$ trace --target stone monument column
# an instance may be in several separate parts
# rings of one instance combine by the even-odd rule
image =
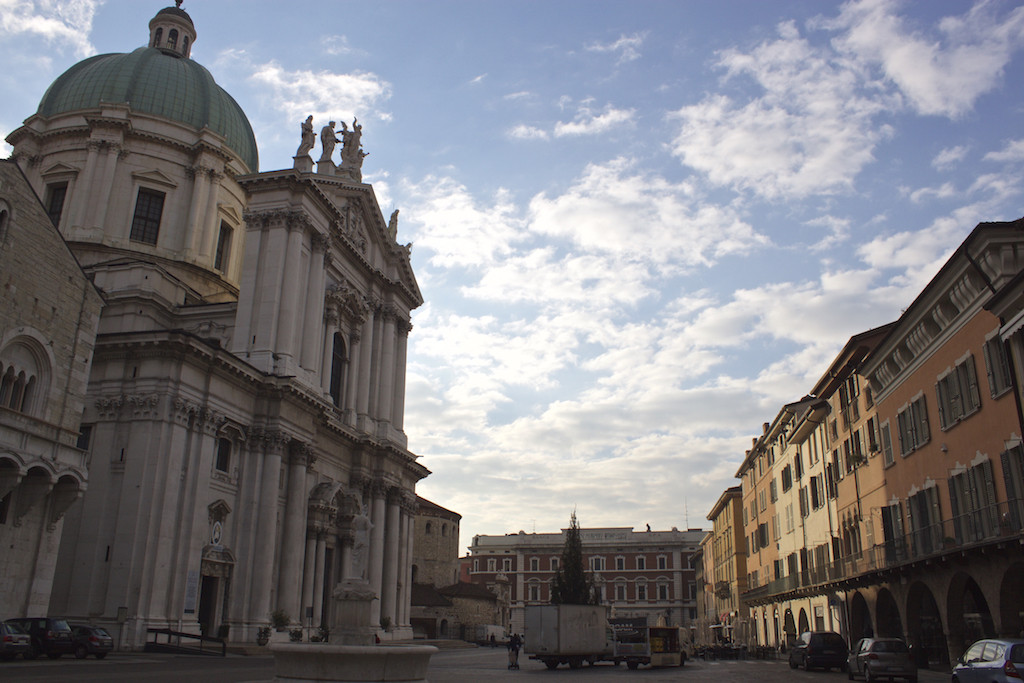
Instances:
[[[377,414],[377,418],[385,422],[390,422],[392,418],[393,405],[392,405],[394,386],[396,338],[396,313],[390,305],[384,308],[384,323],[383,336],[381,342],[382,351]]]
[[[261,477],[257,529],[254,557],[251,618],[256,621],[269,620],[270,612],[274,609],[272,605],[274,568],[277,545],[277,508],[279,481],[283,453],[286,445],[286,436],[280,432],[265,432],[263,436],[265,449]]]
[[[369,551],[368,574],[367,578],[371,589],[379,599],[382,590],[384,549],[384,534],[386,522],[386,484],[382,481],[376,479],[371,486],[371,509],[370,520],[373,526],[370,536]],[[373,601],[371,616],[371,623],[379,625],[381,616],[380,599]]]
[[[397,349],[395,365],[395,385],[393,399],[392,417],[391,421],[395,429],[401,432],[404,428],[404,414],[408,336],[413,326],[407,320],[401,319],[398,323]]]
[[[390,490],[387,500],[383,566],[382,588],[380,592],[382,617],[387,617],[393,627],[398,625],[396,605],[396,597],[399,572],[399,525],[400,521],[399,490],[395,487]]]
[[[324,279],[326,266],[330,260],[330,256],[327,252],[328,238],[320,233],[314,233],[311,239],[312,253],[310,259],[308,278],[305,296],[305,310],[301,341],[302,345],[300,363],[301,367],[312,372],[316,371],[318,343],[323,337],[323,311],[325,295]],[[330,366],[326,366],[326,371],[329,375]]]
[[[313,591],[315,577],[316,553],[316,532],[312,530],[307,530],[306,534],[301,603],[302,614],[304,615],[305,608],[313,605]]]
[[[358,400],[356,409],[358,417],[369,416],[369,402],[371,379],[372,353],[374,344],[379,343],[374,334],[375,315],[371,312],[363,323],[363,332],[360,344],[360,354],[358,368]]]
[[[312,603],[313,609],[313,621],[314,625],[319,625],[323,614],[323,596],[326,542],[326,532],[318,529],[316,538],[315,555],[315,566]]]
[[[290,615],[301,619],[301,609],[300,600],[302,569],[301,562],[304,557],[304,531],[307,525],[308,496],[307,470],[312,464],[314,457],[311,449],[308,445],[293,441],[289,447],[288,479],[280,573],[278,606]]]
[[[288,221],[288,231],[283,276],[281,285],[282,289],[278,319],[276,353],[284,358],[285,366],[278,369],[288,372],[296,350],[295,348],[297,309],[299,305],[299,283],[306,281],[301,276],[301,260],[304,231],[302,223],[296,216]]]
[[[324,333],[321,337],[323,342],[321,372],[321,389],[326,396],[330,391],[333,355],[334,336],[338,331],[338,325],[339,317],[337,309],[332,305],[327,305],[323,314],[324,326]]]

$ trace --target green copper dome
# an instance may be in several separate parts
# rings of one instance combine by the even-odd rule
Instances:
[[[101,102],[129,104],[133,111],[165,117],[190,126],[197,130],[207,127],[225,138],[228,146],[239,156],[252,172],[258,171],[258,151],[249,121],[236,101],[215,82],[210,72],[193,60],[174,56],[154,47],[141,47],[128,54],[118,53],[93,56],[74,65],[54,81],[44,95],[38,109],[38,114],[48,117],[78,110],[99,108]]]

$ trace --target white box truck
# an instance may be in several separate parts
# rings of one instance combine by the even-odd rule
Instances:
[[[524,652],[531,658],[542,662],[550,669],[554,669],[560,664],[567,664],[574,669],[582,667],[584,663],[592,664],[601,660],[611,658],[613,654],[613,636],[608,621],[608,610],[607,606],[561,604],[557,605],[527,605],[525,611]]]

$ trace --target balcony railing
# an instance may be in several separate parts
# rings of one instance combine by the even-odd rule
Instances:
[[[744,592],[741,597],[746,602],[756,602],[798,591],[813,593],[815,588],[879,571],[909,564],[950,553],[963,551],[1024,534],[1024,499],[1019,498],[985,507],[933,524],[914,529],[905,534],[859,552],[852,553],[828,564],[805,568],[800,572],[768,582]]]

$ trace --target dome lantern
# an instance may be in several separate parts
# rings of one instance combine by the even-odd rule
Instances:
[[[149,23],[150,35],[149,46],[159,49],[165,54],[178,57],[189,58],[192,45],[196,39],[196,32],[192,21],[188,14],[180,8],[181,0],[177,0],[175,7],[168,7],[160,10],[154,18]]]

